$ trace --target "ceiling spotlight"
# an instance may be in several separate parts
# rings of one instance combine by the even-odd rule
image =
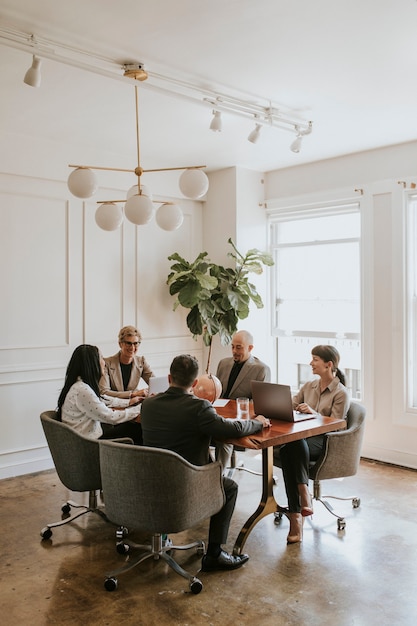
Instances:
[[[213,117],[209,127],[212,131],[216,131],[220,132],[222,129],[222,124],[221,113],[222,112],[213,110]]]
[[[295,153],[299,153],[301,149],[302,144],[302,140],[303,136],[300,134],[298,134],[296,138],[292,143],[289,149]]]
[[[41,59],[33,54],[33,60],[32,65],[27,71],[24,78],[24,83],[30,86],[35,87],[39,87],[41,82],[41,74],[40,70],[41,64]]]
[[[256,124],[255,128],[252,130],[247,139],[248,139],[248,141],[252,143],[256,143],[258,141],[260,134],[261,124]]]

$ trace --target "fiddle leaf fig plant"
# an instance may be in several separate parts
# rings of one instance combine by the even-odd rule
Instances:
[[[247,251],[245,255],[239,252],[230,237],[228,241],[233,250],[227,254],[234,260],[234,267],[224,267],[211,262],[206,251],[201,253],[191,264],[175,252],[167,258],[173,262],[167,281],[170,294],[177,297],[172,308],[176,310],[179,305],[190,310],[185,321],[195,340],[199,336],[203,337],[204,344],[210,348],[206,372],[208,372],[210,361],[212,338],[219,333],[221,345],[228,345],[237,329],[239,320],[248,318],[251,300],[259,308],[263,308],[263,302],[254,285],[249,282],[249,273],[263,274],[263,266],[273,266],[272,255],[254,248]]]

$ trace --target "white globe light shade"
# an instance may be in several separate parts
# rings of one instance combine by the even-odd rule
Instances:
[[[147,196],[148,197],[152,200],[152,195],[150,190],[148,186],[142,184],[140,185],[141,191],[141,195]],[[138,184],[134,184],[127,192],[127,199],[128,199],[134,195],[137,195],[139,191],[138,190]]]
[[[88,198],[94,195],[98,188],[98,183],[94,172],[87,168],[76,168],[71,173],[68,178],[67,184],[70,191],[73,195],[79,198]]]
[[[109,231],[113,231],[119,228],[123,221],[123,212],[122,208],[114,203],[102,203],[97,209],[95,215],[95,219],[98,226],[104,230]]]
[[[159,226],[163,229],[167,231],[173,231],[178,229],[182,225],[184,218],[181,208],[177,204],[169,203],[163,203],[158,209],[156,213],[156,221]]]
[[[209,183],[207,175],[200,169],[186,169],[181,175],[179,179],[179,186],[182,193],[187,197],[193,199],[198,199],[205,195],[208,189]]]
[[[127,219],[131,222],[137,225],[143,225],[149,222],[152,218],[154,214],[154,207],[151,199],[146,196],[137,194],[130,197],[125,204],[125,214]]]

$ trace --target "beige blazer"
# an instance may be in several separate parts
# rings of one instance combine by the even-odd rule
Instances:
[[[251,380],[254,380],[270,382],[271,375],[269,366],[268,366],[257,358],[251,355],[243,365],[231,390],[229,396],[230,399],[235,399],[238,397],[245,397],[252,398],[251,385]],[[222,385],[222,397],[227,388],[229,376],[234,363],[233,357],[228,357],[219,362],[216,375],[219,379]]]
[[[149,365],[143,356],[134,356],[133,359],[131,374],[127,390],[124,389],[119,357],[120,352],[116,354],[105,358],[106,367],[105,372],[100,381],[100,394],[105,395],[126,398],[130,397],[130,392],[136,390],[142,378],[147,385],[150,378],[154,375]]]

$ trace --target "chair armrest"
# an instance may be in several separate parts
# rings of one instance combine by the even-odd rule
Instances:
[[[358,424],[347,430],[328,433],[324,435],[324,443],[323,450],[319,458],[310,469],[310,478],[317,480],[351,476],[356,474],[359,465],[361,448],[364,430],[364,424]]]
[[[184,510],[184,514],[197,519],[203,519],[213,515],[219,511],[224,505],[225,501],[225,496],[223,484],[222,469],[220,462],[216,461],[205,465],[196,467],[187,484],[187,502],[183,504]],[[183,492],[183,486],[179,485],[180,492]],[[187,512],[187,507],[191,507],[191,510]]]
[[[134,442],[131,438],[127,437],[121,437],[123,438],[118,438],[112,439],[110,440],[119,443],[125,444],[129,444],[133,445],[134,443]]]

